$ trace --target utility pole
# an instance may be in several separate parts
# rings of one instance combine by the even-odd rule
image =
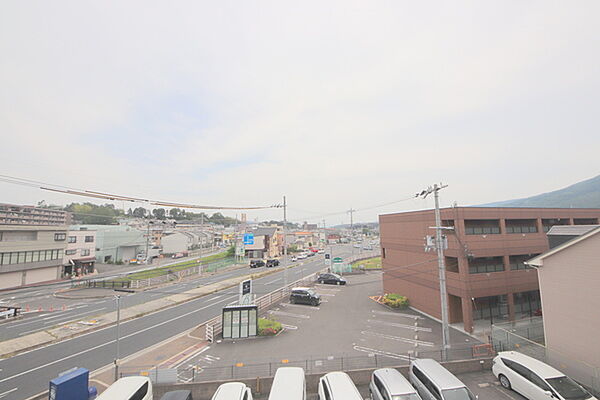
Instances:
[[[200,249],[199,253],[200,265],[201,263],[202,255],[203,245],[204,229],[203,231],[204,217],[204,212],[201,212],[201,218],[200,237]]]
[[[286,241],[287,241],[286,235],[287,223],[287,208],[286,197],[284,194],[283,199],[283,212],[284,216],[283,237],[283,244],[284,248],[283,251],[284,255],[283,256],[284,278],[284,287],[286,287],[288,283],[287,272],[287,245]]]
[[[435,184],[427,189],[416,195],[416,197],[422,196],[423,198],[432,193],[434,194],[435,204],[435,224],[436,236],[435,240],[438,258],[439,284],[440,290],[442,325],[442,359],[447,361],[448,351],[450,346],[449,333],[448,300],[446,281],[444,251],[444,245],[442,235],[442,231],[445,227],[442,227],[439,205],[439,198],[438,191],[448,186]]]
[[[353,213],[357,211],[352,208],[346,212],[350,214],[350,232],[351,238],[350,236],[351,252],[351,261],[353,260],[354,252],[354,239],[353,220]]]
[[[145,263],[148,264],[149,260],[148,254],[149,250],[149,245],[150,229],[150,225],[151,221],[148,221],[147,226],[146,242],[145,257]]]

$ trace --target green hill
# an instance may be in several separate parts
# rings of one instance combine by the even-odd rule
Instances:
[[[544,207],[548,208],[552,207],[561,208],[600,208],[600,175],[595,177],[572,185],[562,189],[525,198],[509,200],[481,205],[485,207]]]

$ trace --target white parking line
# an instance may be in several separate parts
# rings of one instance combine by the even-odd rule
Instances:
[[[375,323],[390,326],[401,328],[410,329],[415,331],[432,332],[432,328],[418,327],[420,326],[401,324],[388,322],[384,321],[374,320],[369,319],[366,323]]]
[[[385,356],[391,358],[405,360],[410,360],[411,358],[407,356],[395,353],[369,348],[361,346],[353,346],[354,350],[369,353],[369,354]]]
[[[384,311],[372,310],[372,313],[383,315],[397,316],[401,317],[405,317],[415,319],[424,319],[426,318],[417,315],[405,314],[401,313],[389,312]]]
[[[365,331],[361,331],[361,334],[368,336],[373,336],[375,337],[387,339],[399,341],[407,343],[416,344],[424,346],[430,346],[430,347],[434,346],[434,343],[430,342],[411,339],[395,336],[383,334],[375,332]]]
[[[282,303],[281,306],[288,307],[294,307],[301,308],[305,310],[320,310],[320,307],[308,307],[300,305],[284,303]]]
[[[296,326],[284,324],[282,324],[282,327],[286,329],[292,330],[296,330],[299,328]]]
[[[272,284],[281,280],[283,278],[278,278],[272,281],[264,283],[267,285],[268,285]]]
[[[324,293],[320,293],[321,296],[328,296],[332,297],[336,295],[334,294]]]
[[[315,285],[317,286],[321,289],[319,290],[325,290],[338,292],[342,290],[340,289],[328,288],[324,286],[326,285]]]
[[[271,310],[271,311],[268,312],[271,314],[280,315],[284,316],[288,316],[297,318],[308,319],[311,317],[307,315],[289,313],[287,312]]]

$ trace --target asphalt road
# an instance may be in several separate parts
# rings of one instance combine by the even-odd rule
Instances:
[[[58,290],[71,287],[69,282],[34,288],[27,288],[1,293],[4,300],[3,304],[10,303],[10,305],[24,307],[29,304],[33,311],[38,307],[43,307],[44,311],[27,313],[20,319],[0,323],[0,340],[7,340],[50,328],[56,325],[83,319],[88,319],[96,315],[107,313],[116,307],[114,298],[90,299],[63,299],[55,298],[52,294]],[[232,271],[190,279],[168,286],[168,288],[161,291],[147,291],[128,295],[122,306],[126,307],[140,304],[176,293],[184,292],[200,285],[204,285],[248,273],[246,269],[241,269],[236,271]],[[109,296],[116,293],[109,289],[94,289],[96,293],[104,291]],[[117,274],[115,270],[110,276],[123,275],[123,271]],[[56,310],[49,313],[48,309],[51,305]],[[66,309],[62,310],[63,305]]]
[[[15,356],[8,359],[0,360],[0,399],[5,400],[13,399],[17,400],[26,399],[48,389],[48,382],[61,372],[74,367],[83,367],[93,371],[112,363],[115,357],[115,343],[116,327],[109,327],[91,333]],[[120,358],[123,358],[183,332],[219,314],[223,306],[233,301],[237,296],[236,289],[227,289],[204,297],[121,324]],[[324,257],[320,255],[307,259],[304,265],[287,270],[288,280],[292,281],[303,276],[324,268]],[[254,281],[254,289],[256,293],[267,293],[283,286],[284,271]],[[346,247],[334,250],[336,256],[350,254],[350,249]],[[123,298],[122,307],[128,307],[136,295]],[[152,295],[152,291],[146,291],[146,295]],[[223,275],[212,277],[222,279]]]

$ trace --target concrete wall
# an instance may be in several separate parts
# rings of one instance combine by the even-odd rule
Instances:
[[[544,325],[546,345],[548,349],[559,352],[572,359],[585,362],[600,369],[600,346],[598,346],[598,332],[600,332],[600,295],[598,291],[600,287],[600,233],[586,239],[544,259],[543,266],[538,269],[542,306],[544,313]]]
[[[131,258],[135,258],[139,249],[145,249],[146,240],[145,235],[146,231],[138,230],[128,226],[114,225],[74,225],[70,228],[77,230],[83,227],[89,230],[96,230],[96,261],[103,264],[105,257],[110,256],[113,261],[123,260],[125,261]],[[127,247],[135,247],[135,251],[128,251],[125,257],[122,250]]]
[[[161,238],[161,242],[163,254],[170,254],[183,252],[188,250],[188,245],[191,241],[191,238],[187,235],[183,233],[179,232],[174,232],[170,234],[165,235]]]
[[[218,387],[222,384],[228,382],[242,382],[252,389],[253,394],[259,393],[264,394],[269,392],[273,381],[273,377],[260,378],[256,378],[196,383],[162,385],[155,385],[153,389],[155,398],[159,398],[165,393],[169,391],[180,390],[192,390],[193,400],[201,400],[210,399]],[[458,374],[487,370],[491,370],[491,358],[473,360],[457,361],[442,363],[451,373]],[[372,374],[375,369],[363,369],[359,370],[346,371],[356,385],[365,385],[369,383]],[[306,375],[307,392],[316,394],[319,380],[325,373]],[[408,366],[397,367],[396,368],[408,378]]]

